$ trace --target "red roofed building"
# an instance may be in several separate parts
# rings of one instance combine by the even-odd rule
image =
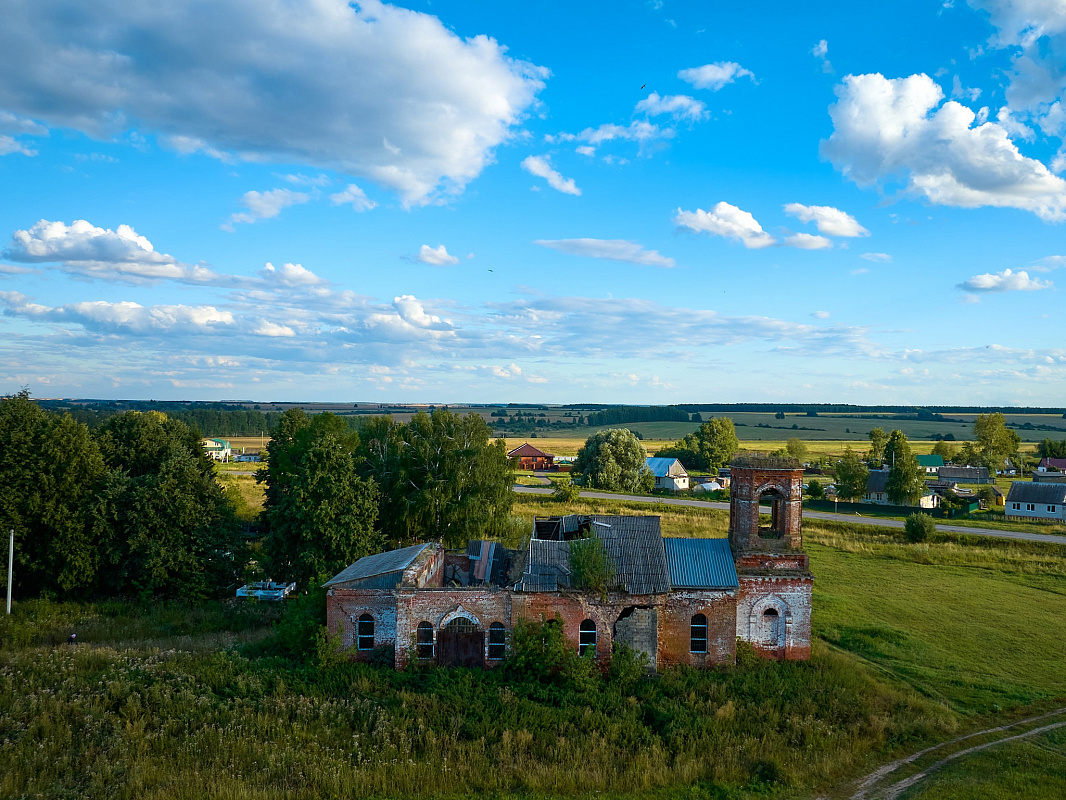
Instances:
[[[1039,471],[1058,470],[1066,473],[1066,459],[1045,457],[1040,462],[1038,469]]]
[[[549,470],[554,468],[554,455],[546,453],[528,443],[524,444],[508,453],[508,457],[517,461],[517,468],[523,470]]]

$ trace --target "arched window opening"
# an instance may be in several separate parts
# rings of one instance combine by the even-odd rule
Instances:
[[[364,614],[359,617],[357,625],[357,650],[372,650],[374,647],[374,620],[372,616],[368,614]]]
[[[423,621],[417,626],[416,637],[417,658],[421,659],[432,659],[434,655],[434,644],[433,627],[429,622]]]
[[[463,617],[457,617],[449,622],[446,626],[446,629],[455,634],[471,634],[477,632],[477,627],[470,619]]]
[[[596,650],[597,638],[596,625],[594,621],[586,619],[580,624],[579,645],[579,655],[584,656],[587,650],[591,648],[594,657]]]
[[[506,631],[504,625],[498,622],[495,622],[490,625],[489,631],[488,658],[491,660],[500,660],[504,658],[506,650]]]
[[[779,615],[777,610],[773,608],[768,608],[763,612],[763,616],[767,618],[777,618]]]
[[[690,651],[694,653],[707,653],[707,619],[705,615],[701,614],[697,614],[692,617],[690,633]]]

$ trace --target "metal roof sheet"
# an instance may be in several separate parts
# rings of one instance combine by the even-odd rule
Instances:
[[[663,542],[669,571],[670,581],[674,588],[697,589],[738,589],[738,580],[728,538],[703,539],[687,538],[664,538]]]
[[[429,547],[434,543],[425,543],[363,557],[322,585],[327,586],[359,580],[373,576],[396,572],[401,572],[409,566],[422,552],[425,548]]]
[[[668,593],[671,588],[658,516],[617,516],[593,515],[592,532],[604,542],[605,549],[613,567],[616,580],[624,591],[638,595]]]
[[[676,463],[681,467],[681,473],[685,472],[684,468],[676,458],[658,457],[647,457],[646,462],[647,466],[655,477],[665,477],[669,476],[671,467]]]
[[[591,532],[602,541],[617,584],[623,591],[636,595],[667,593],[671,589],[660,527],[660,518],[656,516],[616,516],[596,515],[592,517]],[[529,591],[553,591],[542,587],[551,583],[543,577],[550,574],[559,575],[558,584],[566,586],[570,570],[570,541],[551,541],[532,538],[529,543],[529,554],[522,582],[523,589]]]
[[[919,465],[923,467],[940,467],[944,466],[943,456],[930,454],[928,455],[916,455],[915,457]]]
[[[1066,505],[1066,484],[1050,483],[1042,483],[1015,481],[1011,485],[1007,498],[1007,502],[1019,502],[1061,505]]]
[[[959,467],[946,466],[939,468],[938,475],[939,479],[947,479],[965,483],[966,482],[974,482],[980,480],[988,480],[989,474],[987,467]]]
[[[886,493],[889,471],[873,470],[868,473],[866,488],[866,494],[879,493]]]

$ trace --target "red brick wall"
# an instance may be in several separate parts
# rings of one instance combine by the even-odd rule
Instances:
[[[400,633],[396,643],[396,667],[403,667],[414,658],[415,633],[419,623],[425,621],[433,625],[435,638],[441,627],[456,616],[465,616],[475,621],[480,630],[485,632],[486,666],[493,666],[497,664],[487,659],[488,631],[492,622],[500,622],[506,627],[509,636],[512,628],[511,595],[507,590],[496,588],[470,588],[448,589],[428,590],[401,589],[398,593],[397,606],[397,629]]]
[[[664,612],[659,615],[659,652],[658,665],[687,664],[698,667],[735,662],[736,624],[736,600],[734,594],[727,592],[695,591],[677,591],[667,597]],[[701,613],[707,616],[707,653],[691,653],[691,617]]]
[[[396,644],[397,616],[396,594],[391,590],[379,589],[367,589],[357,590],[334,588],[327,594],[327,627],[332,634],[337,633],[339,625],[341,632],[341,646],[348,650],[350,657],[356,660],[365,660],[371,655],[371,651],[359,651],[356,647],[357,620],[363,613],[369,613],[375,620],[374,643],[376,647]]]

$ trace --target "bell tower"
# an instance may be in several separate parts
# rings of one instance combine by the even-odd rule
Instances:
[[[810,574],[808,557],[802,550],[802,466],[792,459],[766,456],[746,456],[735,459],[731,466],[729,539],[738,575],[737,637],[750,643],[757,652],[767,658],[796,660],[810,658],[810,619],[813,579]],[[760,516],[760,502],[769,502],[769,525],[763,525]]]

